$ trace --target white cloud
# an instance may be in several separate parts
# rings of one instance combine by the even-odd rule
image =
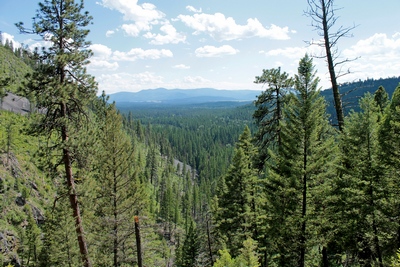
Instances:
[[[174,65],[173,68],[180,69],[190,69],[190,66],[188,66],[184,64],[177,64],[179,65]]]
[[[152,26],[159,23],[165,16],[165,14],[158,10],[154,4],[148,3],[138,4],[138,0],[103,0],[99,3],[103,6],[112,10],[116,10],[123,14],[123,19],[126,21],[132,21],[135,23],[129,24],[125,24],[120,27],[129,35],[137,37],[141,31],[147,31],[151,30]]]
[[[170,50],[162,49],[161,50],[155,49],[144,50],[140,48],[134,48],[127,52],[113,51],[108,47],[104,45],[100,44],[93,44],[89,47],[93,52],[93,56],[90,60],[89,68],[92,70],[118,70],[119,66],[118,62],[127,61],[135,61],[141,59],[154,59],[152,60],[168,57],[174,56]]]
[[[343,51],[343,55],[350,58],[352,57],[365,56],[372,56],[376,59],[382,58],[380,59],[386,60],[385,58],[393,56],[400,56],[400,37],[399,32],[390,37],[383,33],[377,33],[372,36],[364,40],[360,40],[354,45],[348,49]]]
[[[192,6],[188,5],[187,7],[186,5],[186,9],[191,12],[197,13],[201,13],[202,11],[202,9],[201,8],[197,9]]]
[[[221,47],[209,46],[208,45],[196,49],[195,52],[196,56],[199,57],[219,57],[227,55],[233,55],[238,53],[240,51],[236,49],[235,49],[231,46],[227,45],[219,46]]]
[[[397,76],[399,75],[400,63],[400,34],[396,32],[393,36],[388,36],[383,33],[376,33],[369,38],[359,41],[348,49],[343,50],[342,54],[343,58],[353,59],[357,58],[357,59],[346,64],[343,68],[350,69],[351,73],[345,76],[348,81],[369,78],[382,78]]]
[[[112,50],[108,47],[104,45],[100,44],[92,44],[89,48],[93,51],[93,56],[90,60],[89,69],[92,70],[114,70],[118,69],[119,65],[117,62],[111,62],[113,61],[109,59],[112,55]]]
[[[100,44],[92,44],[89,48],[91,49],[94,54],[94,57],[103,58],[101,59],[109,58],[112,54],[112,50],[108,47],[104,45]]]
[[[106,37],[111,37],[115,32],[116,31],[110,30],[109,29],[106,33]]]
[[[126,73],[104,74],[96,76],[100,88],[99,92],[104,90],[107,94],[111,94],[116,92],[127,91],[133,92],[138,90],[145,89],[154,88],[154,85],[158,85],[158,87],[161,87],[163,83],[163,76],[158,76],[151,72],[146,72],[131,74],[133,73]]]
[[[14,36],[4,32],[0,32],[2,43],[5,44],[8,39],[8,42],[12,42],[14,50],[16,48],[22,47],[21,46],[21,44],[19,42],[15,41]]]
[[[289,31],[288,27],[280,27],[272,24],[269,28],[264,27],[256,18],[249,18],[246,25],[238,25],[232,17],[225,17],[225,15],[221,13],[215,13],[214,15],[201,13],[203,14],[194,14],[193,16],[187,15],[179,15],[178,18],[189,27],[195,30],[193,34],[198,35],[202,33],[208,34],[218,41],[241,39],[244,38],[259,37],[282,40],[286,40],[289,39],[288,33]]]
[[[151,49],[145,50],[141,48],[135,48],[133,49],[132,49],[128,52],[123,52],[117,51],[113,52],[112,59],[118,61],[135,61],[138,59],[159,59],[165,57],[173,57],[173,53],[170,50],[166,49]]]
[[[183,78],[183,82],[185,83],[192,84],[209,84],[211,81],[200,76],[187,76]]]
[[[119,68],[119,64],[116,62],[110,62],[105,60],[101,60],[94,58],[91,60],[90,61],[90,65],[89,63],[88,68],[90,71],[103,70],[101,71],[110,70],[116,70]]]
[[[182,42],[184,43],[186,40],[186,36],[181,33],[178,33],[174,27],[169,22],[165,22],[165,24],[164,25],[160,27],[160,32],[161,31],[166,34],[165,35],[159,34],[153,34],[149,32],[147,32],[144,36],[144,37],[150,39],[154,39],[149,44],[160,45],[172,43],[175,44]]]

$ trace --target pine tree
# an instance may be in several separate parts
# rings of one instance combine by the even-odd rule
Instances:
[[[372,95],[366,94],[360,101],[361,112],[352,112],[345,121],[345,126],[341,144],[343,148],[345,167],[343,178],[337,181],[341,183],[335,187],[339,189],[340,194],[337,198],[346,203],[346,207],[337,207],[338,210],[345,209],[338,217],[337,228],[339,235],[346,238],[342,239],[342,246],[347,252],[354,253],[362,266],[369,266],[376,264],[383,267],[383,255],[382,245],[384,240],[381,238],[390,234],[389,219],[383,214],[388,214],[388,208],[386,199],[388,194],[388,187],[387,180],[380,156],[380,146],[378,136],[380,112],[380,108],[375,101]],[[341,203],[331,203],[332,207]]]
[[[280,145],[281,140],[280,133],[280,125],[282,118],[282,111],[285,101],[285,96],[293,85],[293,79],[285,72],[281,73],[281,69],[264,69],[262,75],[256,77],[254,82],[258,84],[261,83],[269,87],[259,96],[255,102],[256,110],[253,115],[254,118],[258,127],[258,131],[255,135],[256,144],[259,150],[259,157],[257,161],[257,165],[258,169],[262,170],[268,157],[268,150],[276,145]]]
[[[268,170],[265,184],[267,201],[266,208],[268,229],[264,235],[269,238],[270,245],[269,250],[270,255],[279,266],[305,266],[307,254],[312,246],[324,244],[318,244],[321,240],[316,240],[309,234],[319,230],[311,223],[311,218],[316,217],[314,221],[318,221],[318,216],[323,216],[316,211],[321,208],[317,200],[321,198],[320,193],[322,187],[332,173],[332,162],[335,162],[334,141],[325,110],[326,105],[318,90],[318,82],[311,59],[307,55],[300,60],[295,82],[294,93],[290,94],[288,102],[283,111],[283,118],[281,126],[281,144],[276,151],[270,150],[271,161],[267,163]]]
[[[377,104],[379,107],[381,112],[383,113],[384,110],[389,103],[389,96],[384,87],[383,86],[379,86],[379,87],[375,93],[374,94],[374,99]]]
[[[199,244],[198,235],[195,227],[193,221],[191,221],[189,229],[182,247],[179,249],[181,249],[180,258],[179,257],[177,266],[180,267],[191,267],[196,266],[196,260],[198,256],[199,250]]]
[[[90,43],[85,40],[90,30],[84,28],[89,25],[92,19],[87,12],[83,12],[84,5],[82,0],[78,4],[73,0],[46,0],[39,4],[39,9],[33,21],[33,30],[29,31],[24,28],[22,23],[18,23],[17,27],[23,32],[30,32],[38,35],[51,43],[50,48],[42,50],[39,63],[32,75],[28,77],[28,83],[25,89],[26,95],[34,97],[39,108],[46,112],[38,121],[34,132],[45,134],[52,140],[57,140],[57,144],[52,144],[52,151],[63,154],[61,158],[56,159],[57,165],[60,160],[64,166],[65,182],[68,190],[71,208],[75,219],[76,231],[81,257],[85,267],[91,266],[83,226],[73,171],[73,145],[74,135],[79,135],[79,130],[85,121],[85,108],[89,100],[95,96],[97,86],[93,77],[87,74],[85,67],[92,52],[87,49]]]
[[[79,249],[73,237],[75,231],[74,220],[70,215],[68,204],[69,203],[62,199],[65,198],[65,192],[60,191],[59,194],[60,197],[54,202],[54,206],[49,208],[49,209],[46,213],[46,222],[43,231],[43,245],[39,255],[39,267],[47,267],[56,266],[65,267],[78,266],[80,265],[79,254]]]
[[[133,234],[134,230],[133,220],[133,216],[143,210],[145,196],[143,190],[142,186],[139,182],[135,168],[134,150],[131,144],[131,140],[123,128],[122,118],[116,109],[114,104],[109,105],[104,102],[104,115],[98,114],[102,122],[99,135],[101,148],[97,157],[98,161],[96,182],[97,182],[95,210],[96,219],[95,220],[97,231],[102,234],[96,238],[97,255],[95,260],[97,266],[113,266],[117,267],[132,261],[134,241]]]
[[[235,150],[235,154],[233,158],[232,163],[227,173],[223,179],[217,192],[218,204],[218,209],[215,216],[217,231],[227,238],[227,246],[233,256],[237,255],[242,244],[248,237],[254,236],[256,222],[255,218],[257,195],[257,176],[256,171],[253,167],[253,161],[256,155],[256,150],[251,141],[251,134],[249,128],[246,126],[244,131],[240,137]]]
[[[394,91],[391,101],[385,110],[381,126],[379,130],[379,141],[381,148],[381,165],[385,167],[386,174],[388,179],[389,193],[390,198],[388,199],[391,207],[392,207],[391,215],[395,218],[394,223],[395,230],[392,233],[392,238],[390,238],[390,249],[393,255],[400,246],[400,222],[399,218],[400,204],[399,198],[400,194],[400,187],[398,181],[399,174],[398,171],[398,167],[400,164],[400,149],[399,151],[400,143],[400,83]]]

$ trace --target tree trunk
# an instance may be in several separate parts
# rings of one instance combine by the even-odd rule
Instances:
[[[118,220],[117,201],[117,175],[114,169],[113,178],[113,215],[114,219],[113,224],[113,233],[114,237],[113,244],[113,257],[114,267],[118,267]],[[115,157],[114,160],[114,166],[117,166],[115,161]]]
[[[307,172],[306,174],[307,166],[307,136],[305,136],[305,143],[303,153],[303,172],[304,170],[303,179],[302,201],[302,219],[301,234],[300,247],[301,245],[300,252],[300,256],[299,267],[304,267],[305,263],[306,233],[306,220],[305,220],[307,208]]]
[[[70,204],[73,211],[73,216],[75,219],[75,224],[77,236],[80,252],[84,266],[85,267],[92,267],[89,257],[86,241],[84,237],[84,232],[79,205],[78,198],[76,193],[74,177],[73,176],[71,159],[70,152],[64,145],[63,152],[63,159],[65,170],[67,185],[69,193]],[[68,134],[67,127],[63,125],[62,130],[62,140],[64,144],[68,142]],[[62,107],[63,116],[66,117],[66,104],[63,102]]]
[[[344,115],[342,105],[341,97],[337,81],[331,49],[331,45],[329,37],[329,32],[327,18],[328,14],[326,8],[325,0],[321,0],[322,9],[323,15],[322,22],[323,26],[324,40],[325,47],[328,66],[332,87],[334,99],[334,103],[337,117],[339,129],[342,133],[344,125]]]
[[[323,265],[321,266],[325,267],[328,267],[329,266],[328,255],[327,249],[325,245],[322,249],[322,259],[323,263],[322,261]]]
[[[214,265],[213,254],[212,252],[211,239],[209,225],[209,220],[207,214],[206,216],[206,225],[207,235],[207,239],[209,254],[210,258],[211,266]]]
[[[143,267],[142,258],[141,241],[140,235],[139,218],[138,216],[134,216],[135,229],[135,233],[137,249],[138,267]]]

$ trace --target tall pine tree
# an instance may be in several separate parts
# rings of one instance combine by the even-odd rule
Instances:
[[[83,11],[84,7],[83,0],[77,3],[73,0],[45,0],[40,3],[36,16],[33,20],[33,30],[27,30],[23,27],[23,23],[18,23],[17,27],[23,32],[30,32],[38,35],[51,44],[49,48],[43,49],[40,55],[40,61],[33,73],[28,79],[28,83],[25,89],[27,96],[32,96],[40,109],[45,113],[38,121],[34,130],[37,133],[46,134],[50,140],[56,140],[56,144],[51,144],[52,151],[61,156],[55,160],[56,164],[61,161],[64,168],[65,184],[68,189],[69,199],[76,226],[76,232],[81,256],[85,267],[91,266],[82,220],[75,180],[73,173],[74,153],[73,149],[74,135],[78,135],[85,122],[85,108],[89,100],[95,96],[97,88],[94,78],[86,73],[85,65],[89,63],[88,59],[93,54],[88,48],[90,42],[85,40],[89,32],[87,28],[93,18],[88,13]]]
[[[227,173],[222,179],[217,193],[218,203],[218,209],[216,213],[216,225],[217,231],[225,237],[227,247],[233,256],[237,256],[242,245],[243,241],[250,237],[254,236],[256,223],[257,179],[258,179],[256,170],[253,167],[253,161],[256,155],[256,150],[251,141],[251,136],[250,129],[246,126],[236,145],[235,153],[230,167]]]
[[[311,235],[319,230],[313,222],[324,216],[318,211],[322,209],[319,202],[321,192],[326,181],[332,174],[332,164],[336,155],[332,130],[328,124],[325,101],[319,93],[318,84],[319,80],[316,76],[311,58],[307,55],[300,60],[295,82],[294,92],[290,94],[288,102],[283,111],[283,118],[281,126],[281,144],[276,151],[270,150],[271,161],[267,164],[268,170],[265,184],[266,192],[266,223],[268,227],[265,234],[270,239],[269,256],[271,260],[280,266],[308,266],[310,258],[311,249],[319,245],[323,246],[316,237]]]

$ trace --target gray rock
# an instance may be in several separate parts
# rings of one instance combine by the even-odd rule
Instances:
[[[19,206],[24,206],[26,203],[26,199],[21,196],[18,196],[15,201],[15,203]]]
[[[33,217],[38,225],[41,225],[45,223],[45,217],[42,211],[38,208],[32,205],[31,204],[32,212]]]

